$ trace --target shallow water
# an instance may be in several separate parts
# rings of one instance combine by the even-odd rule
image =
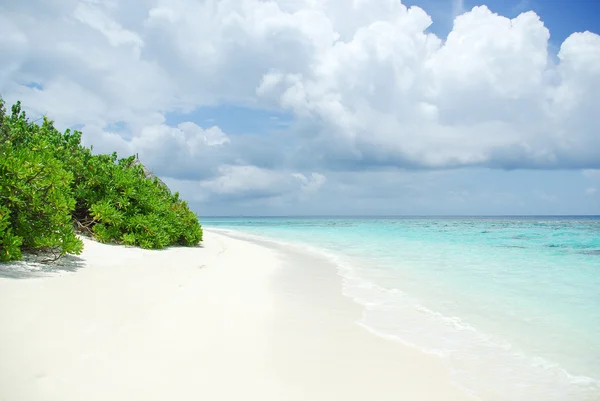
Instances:
[[[441,357],[452,371],[456,382],[483,399],[526,400],[600,400],[600,241],[600,217],[487,217],[481,218],[202,218],[204,226],[231,229],[276,240],[301,244],[326,253],[336,264],[344,280],[344,291],[364,307],[363,326],[377,334],[393,338]]]

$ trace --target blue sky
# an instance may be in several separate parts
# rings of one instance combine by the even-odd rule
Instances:
[[[451,29],[454,16],[457,12],[464,12],[483,4],[487,5],[492,11],[510,18],[514,18],[520,13],[532,10],[539,15],[551,32],[551,41],[558,46],[572,33],[588,30],[599,33],[600,23],[600,2],[585,0],[493,0],[484,1],[460,0],[412,0],[403,2],[408,5],[415,5],[421,7],[433,17],[434,21],[431,31],[441,36],[446,36]]]
[[[83,130],[85,142],[101,153],[116,150],[123,156],[135,153],[202,215],[437,214],[600,214],[600,139],[595,118],[600,100],[600,4],[587,1],[517,1],[423,0],[354,2],[354,8],[343,0],[309,1],[208,0],[204,2],[53,0],[53,7],[17,4],[0,4],[0,92],[9,103],[21,99],[31,116],[48,114],[60,128],[72,127]]]
[[[218,126],[226,132],[236,135],[260,135],[266,132],[272,132],[288,128],[294,117],[288,112],[281,110],[273,110],[255,109],[239,105],[225,105],[223,106],[216,106],[202,107],[191,113],[170,113],[166,115],[166,123],[172,125],[191,120],[203,126]]]

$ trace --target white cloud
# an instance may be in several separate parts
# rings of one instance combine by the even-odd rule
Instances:
[[[78,4],[73,14],[74,17],[81,22],[102,33],[108,40],[111,45],[116,46],[127,44],[132,44],[137,47],[143,46],[143,41],[136,33],[123,28],[103,11],[95,2],[89,1],[85,1]]]
[[[297,173],[292,174],[292,176],[300,181],[301,185],[300,189],[297,194],[299,200],[308,200],[326,184],[327,180],[326,176],[322,174],[314,172],[306,175]]]
[[[585,194],[591,196],[596,195],[598,191],[597,188],[591,187],[590,187],[585,190]]]
[[[159,175],[178,178],[201,178],[215,174],[221,164],[233,161],[234,157],[223,150],[231,143],[229,136],[216,126],[205,129],[192,122],[183,122],[173,127],[157,121],[157,124],[145,126],[139,133],[127,140],[117,133],[105,131],[97,127],[89,126],[83,128],[86,133],[84,142],[88,141],[90,133],[95,134],[95,150],[101,153],[116,151],[122,156],[137,154],[144,163]]]
[[[83,123],[86,142],[104,150],[115,149],[143,155],[149,163],[168,177],[198,179],[203,192],[225,195],[260,193],[315,191],[323,186],[328,169],[355,169],[386,166],[439,169],[468,166],[503,168],[596,168],[600,163],[596,116],[600,98],[600,36],[589,32],[572,34],[561,46],[556,64],[548,54],[550,33],[533,11],[508,20],[483,6],[464,12],[462,2],[454,2],[458,15],[447,39],[426,32],[433,20],[419,7],[406,7],[396,0],[348,1],[343,0],[309,1],[210,0],[201,2],[190,0],[92,1],[56,0],[25,7],[19,2],[0,5],[0,92],[9,103],[20,98],[33,114],[50,114],[60,128]],[[286,155],[269,143],[283,139],[267,137],[264,144],[251,144],[249,140],[225,134],[217,127],[205,129],[190,121],[173,127],[164,123],[169,112],[186,113],[204,105],[234,104],[291,111],[296,121],[286,133]],[[114,133],[108,127],[118,121],[126,125],[127,133]]]
[[[253,199],[284,198],[294,200],[306,200],[327,181],[324,175],[313,173],[307,176],[302,174],[279,171],[268,170],[249,165],[220,165],[215,177],[199,181],[171,180],[166,181],[173,188],[180,191],[194,201],[221,200],[235,201]]]

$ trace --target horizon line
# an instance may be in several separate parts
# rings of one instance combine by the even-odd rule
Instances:
[[[521,218],[526,217],[530,218],[533,217],[600,217],[600,214],[521,214],[483,214],[479,215],[457,214],[406,214],[378,215],[372,214],[341,215],[316,214],[312,215],[308,214],[304,215],[245,215],[198,215],[199,218],[317,218],[317,217],[321,218],[325,217],[330,218],[402,218],[435,217],[439,218],[448,217],[469,217],[473,218],[480,217],[517,217]]]

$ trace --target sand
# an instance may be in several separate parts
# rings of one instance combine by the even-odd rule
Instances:
[[[333,265],[317,256],[289,248],[244,240],[207,229],[203,247],[151,251],[100,244],[86,239],[84,254],[67,259],[64,266],[41,272],[26,264],[0,265],[0,401],[43,401],[262,400],[266,401],[309,400],[468,400],[472,398],[451,383],[450,376],[439,359],[397,342],[376,336],[356,323],[361,317],[361,308],[342,294],[342,283]]]

